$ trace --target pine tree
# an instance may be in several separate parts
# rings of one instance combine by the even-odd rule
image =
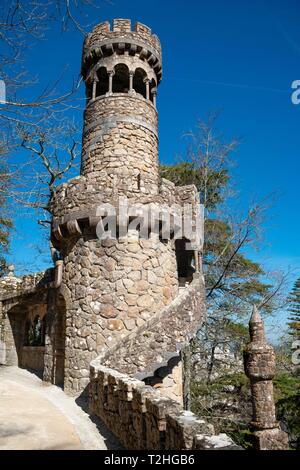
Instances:
[[[296,281],[292,290],[289,297],[290,303],[290,305],[288,309],[291,314],[289,318],[290,322],[288,323],[289,327],[289,334],[297,338],[300,338],[300,279],[299,277]]]

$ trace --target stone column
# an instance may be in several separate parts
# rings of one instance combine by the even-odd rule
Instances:
[[[96,97],[96,93],[97,83],[98,81],[95,77],[93,81],[92,94],[92,99],[94,100]]]
[[[110,94],[112,93],[113,79],[114,71],[112,70],[110,71],[108,71],[109,79],[109,89],[108,93]]]
[[[250,380],[251,388],[253,415],[253,419],[250,426],[253,428],[254,444],[256,449],[261,450],[277,450],[275,449],[287,450],[289,446],[287,434],[280,430],[279,424],[276,420],[272,380],[275,374],[275,354],[273,348],[267,344],[264,331],[264,326],[260,315],[255,305],[249,324],[250,338],[250,342],[247,346],[244,353],[244,361],[245,373]]]
[[[133,81],[134,71],[129,71],[129,92],[130,94],[133,90]]]
[[[148,78],[147,77],[144,81],[146,85],[146,99],[149,100],[150,98],[150,82]]]

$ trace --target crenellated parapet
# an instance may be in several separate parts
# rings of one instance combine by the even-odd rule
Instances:
[[[96,26],[90,34],[86,38],[84,44],[82,60],[82,76],[86,79],[93,65],[100,60],[105,60],[115,54],[122,56],[123,60],[127,55],[132,58],[136,58],[154,71],[156,78],[156,84],[158,84],[162,76],[161,51],[160,41],[156,35],[152,33],[150,28],[137,21],[134,28],[131,27],[131,21],[128,19],[114,19],[111,29],[110,22],[103,22]]]

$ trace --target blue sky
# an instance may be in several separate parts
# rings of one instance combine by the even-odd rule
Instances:
[[[145,2],[124,0],[96,1],[99,7],[92,15],[94,23],[119,17],[130,18],[148,24],[160,38],[163,50],[163,79],[158,92],[160,159],[164,162],[171,163],[177,154],[184,151],[183,133],[194,127],[198,118],[205,117],[209,111],[223,109],[218,126],[226,137],[239,136],[243,141],[235,155],[236,167],[232,170],[243,206],[253,197],[262,198],[275,191],[278,196],[265,224],[265,241],[260,252],[255,255],[257,260],[263,260],[268,267],[279,269],[290,267],[295,270],[295,275],[300,273],[300,259],[299,236],[300,230],[299,205],[300,168],[299,147],[300,105],[296,106],[291,103],[291,82],[300,78],[300,5],[298,0],[235,0],[185,1],[173,0]],[[41,87],[58,78],[65,68],[63,80],[66,90],[79,73],[83,37],[76,30],[63,35],[57,25],[50,25],[44,41],[40,41],[31,51],[28,60],[30,74],[39,77]],[[35,256],[33,265],[30,261],[34,251],[32,246],[40,239],[40,233],[33,219],[19,220],[15,223],[18,231],[14,234],[10,258],[20,269],[33,266],[43,268],[46,262],[44,258]],[[74,112],[76,119],[81,120],[81,112]],[[28,100],[35,90],[26,91]],[[78,96],[82,99],[84,91],[82,86]]]

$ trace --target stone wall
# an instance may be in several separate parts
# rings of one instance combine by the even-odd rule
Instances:
[[[147,384],[159,389],[164,396],[169,397],[182,404],[183,400],[183,376],[180,355],[181,350],[196,333],[199,327],[205,318],[204,285],[202,276],[197,275],[189,286],[182,290],[178,296],[166,307],[153,313],[149,320],[123,337],[117,335],[115,345],[106,342],[107,348],[102,351],[97,358],[97,363],[114,369],[122,373],[127,373],[134,377],[142,380]]]
[[[160,311],[176,297],[178,290],[178,281],[176,273],[176,260],[171,240],[163,244],[157,237],[147,240],[139,239],[137,234],[130,233],[126,238],[115,240],[99,240],[84,238],[70,242],[62,253],[64,260],[64,269],[62,283],[70,294],[69,307],[66,313],[66,333],[65,388],[76,392],[85,387],[89,380],[89,362],[105,350],[110,349],[132,331],[140,327],[156,313]]]
[[[91,379],[89,393],[91,412],[98,416],[116,436],[127,450],[176,450],[216,448],[238,448],[227,435],[215,435],[213,426],[208,424],[204,420],[199,418],[191,412],[182,410],[181,406],[175,401],[162,396],[159,391],[146,385],[140,381],[103,366],[93,361],[91,367]]]
[[[64,223],[75,218],[84,220],[90,216],[95,217],[97,207],[104,203],[109,203],[117,207],[118,200],[118,196],[125,195],[124,187],[118,190],[118,184],[114,189],[110,184],[106,187],[90,182],[85,176],[79,176],[68,181],[57,187],[53,195],[52,203],[51,203],[54,216],[53,227],[59,223]],[[127,191],[126,195],[130,203],[137,203],[143,205],[151,205],[158,210],[166,209],[169,206],[180,207],[184,204],[191,204],[195,206],[195,210],[199,210],[199,202],[197,190],[194,185],[186,186],[179,188],[172,183],[166,184],[166,180],[162,179],[159,183],[158,191],[157,195],[145,193],[143,187],[139,190],[133,186],[131,181],[126,182]]]
[[[158,140],[157,135],[157,113],[151,102],[141,97],[115,93],[110,96],[103,96],[91,101],[86,107],[84,121],[81,174],[88,177],[89,181],[105,187],[107,191],[111,190],[119,194],[126,194],[131,191],[146,192],[150,194],[157,194],[158,190],[157,153]]]
[[[13,274],[0,278],[0,301],[6,304],[11,306],[15,303],[15,299],[34,293],[37,289],[42,288],[50,283],[53,279],[53,269],[49,269],[44,272],[37,273],[25,275],[21,277],[17,277]]]
[[[21,350],[23,343],[23,338],[25,326],[25,322],[26,318],[25,315],[21,315],[14,312],[13,311],[8,313],[4,310],[2,312],[1,338],[5,345],[5,358],[3,355],[3,364],[10,366],[18,366],[20,363],[21,354]]]
[[[5,342],[1,339],[0,340],[0,365],[2,365],[6,364],[6,346]]]
[[[25,333],[26,329],[26,324],[29,320],[33,320],[38,315],[41,321],[47,314],[47,324],[49,319],[48,315],[49,309],[49,304],[55,311],[56,305],[49,296],[49,292],[56,292],[52,287],[54,270],[50,269],[45,272],[19,277],[12,275],[6,276],[0,280],[0,345],[2,345],[2,353],[0,359],[0,364],[11,365],[23,367],[36,370],[42,372],[44,368],[44,358],[48,356],[48,368],[53,369],[54,358],[48,347],[49,337],[46,330],[46,342],[45,346],[24,346],[26,343]],[[58,337],[52,335],[51,341],[56,342]],[[64,330],[60,332],[64,335]]]
[[[109,353],[103,358],[103,365],[107,366],[125,373],[134,374],[140,379],[154,376],[156,370],[163,366],[167,366],[170,359],[178,355],[179,351],[183,348],[196,333],[204,320],[206,315],[204,281],[202,275],[195,275],[195,278],[187,288],[182,290],[178,296],[167,307],[160,311],[158,310],[154,318],[150,320],[135,331],[115,347],[110,349]]]

